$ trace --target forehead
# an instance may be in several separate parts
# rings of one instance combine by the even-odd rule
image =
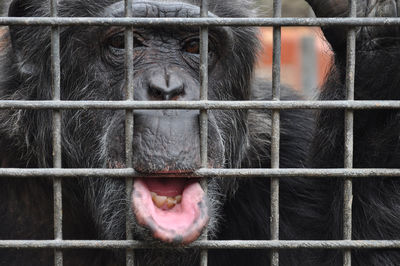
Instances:
[[[60,16],[82,17],[105,16],[120,16],[124,9],[125,1],[111,0],[62,0],[58,2]],[[157,15],[155,10],[160,10],[160,16],[162,15],[165,17],[174,15],[168,10],[178,10],[182,9],[183,10],[176,15],[181,16],[185,10],[189,11],[188,15],[193,16],[196,12],[195,10],[199,8],[196,0],[191,1],[151,0],[140,0],[138,1],[134,0],[132,5],[133,9],[137,11],[135,16],[144,16]],[[50,8],[45,0],[38,0],[37,7],[46,11]],[[147,9],[147,13],[143,11]],[[153,10],[155,12],[149,12]]]
[[[69,17],[86,17],[119,16],[123,12],[124,2],[126,1],[118,0],[59,0],[59,15]],[[140,9],[146,6],[149,8],[154,9],[166,10],[166,12],[160,12],[157,16],[172,17],[194,17],[198,16],[199,10],[200,0],[134,0],[133,9],[139,9],[137,15],[140,15]],[[212,12],[208,15],[222,17],[251,17],[255,15],[251,6],[249,0],[216,0],[212,1],[209,1],[209,10]],[[35,0],[35,8],[43,10],[44,13],[48,12],[49,8],[47,0]],[[156,15],[153,13],[145,13],[143,11],[141,16],[147,15],[145,16]],[[175,13],[176,10],[182,10],[181,12]],[[171,9],[171,13],[167,11]],[[114,12],[109,11],[114,9]]]
[[[200,17],[200,8],[197,6],[186,2],[168,1],[139,1],[133,3],[132,8],[134,17],[183,17],[181,18],[190,17]],[[125,5],[124,1],[120,1],[110,5],[111,6],[106,7],[103,15],[106,16],[120,17],[124,16],[125,11],[124,10]]]

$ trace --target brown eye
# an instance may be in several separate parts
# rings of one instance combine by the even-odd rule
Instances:
[[[184,51],[188,53],[195,54],[199,54],[200,50],[200,47],[199,40],[192,40],[188,42],[184,45]]]
[[[115,35],[110,38],[109,37],[108,44],[112,47],[118,49],[124,49],[125,47],[125,38],[123,34],[118,34],[116,35]]]
[[[124,49],[125,47],[125,35],[122,33],[118,33],[120,34],[116,34],[110,37],[107,42],[110,47],[117,49]],[[143,39],[138,36],[136,38],[135,36],[133,41],[134,45],[134,48],[141,47],[145,46],[143,42]]]

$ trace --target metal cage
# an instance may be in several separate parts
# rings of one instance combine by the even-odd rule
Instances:
[[[356,18],[356,0],[351,0],[350,18],[281,18],[281,0],[274,0],[274,18],[208,18],[207,0],[201,0],[201,18],[132,18],[132,0],[125,0],[125,18],[79,18],[57,17],[57,0],[50,0],[51,17],[24,18],[0,17],[0,25],[22,25],[47,26],[51,27],[51,50],[53,93],[53,101],[24,101],[0,100],[0,109],[53,109],[53,169],[28,169],[0,168],[0,177],[23,178],[36,178],[45,177],[54,178],[54,240],[0,240],[0,248],[55,249],[55,265],[59,266],[63,265],[63,250],[73,248],[126,249],[126,265],[134,265],[134,249],[150,248],[148,245],[134,239],[128,225],[126,240],[63,240],[62,227],[62,179],[81,177],[103,177],[126,178],[127,198],[131,195],[132,180],[137,174],[132,166],[133,110],[139,109],[200,109],[201,147],[202,168],[194,173],[203,178],[218,176],[227,178],[238,176],[246,178],[261,177],[271,178],[271,240],[227,241],[219,241],[203,239],[194,242],[186,247],[201,249],[201,266],[207,265],[207,249],[247,248],[271,249],[271,265],[275,266],[279,265],[279,250],[303,248],[314,249],[343,249],[344,265],[351,265],[351,249],[400,248],[400,240],[351,240],[352,202],[352,178],[364,178],[372,176],[385,177],[400,177],[400,169],[352,169],[353,161],[353,111],[363,109],[400,109],[400,101],[354,101],[354,87],[356,26],[371,26],[400,25],[400,18]],[[201,83],[201,99],[197,101],[135,101],[133,97],[134,91],[132,78],[133,68],[133,35],[130,29],[134,26],[142,26],[150,24],[154,26],[161,25],[187,25],[200,27],[201,47],[200,77]],[[347,55],[347,100],[339,101],[280,101],[280,88],[281,26],[327,26],[348,26]],[[126,101],[60,101],[60,26],[75,26],[73,25],[102,26],[120,25],[126,27],[126,59],[125,63],[126,79]],[[207,62],[208,46],[208,26],[274,26],[273,73],[273,97],[271,101],[211,101],[207,100],[208,78]],[[279,241],[279,178],[295,176],[319,178],[340,177],[345,178],[344,199],[343,240],[315,241]],[[280,109],[345,109],[345,160],[343,169],[279,169]],[[126,110],[126,147],[127,169],[62,169],[61,158],[61,109],[103,109]],[[207,112],[214,109],[272,109],[272,134],[271,169],[207,169]]]

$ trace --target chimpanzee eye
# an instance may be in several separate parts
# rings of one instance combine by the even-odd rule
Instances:
[[[193,54],[199,54],[200,52],[200,46],[199,39],[192,39],[184,44],[183,49],[185,52]]]
[[[111,47],[118,49],[124,49],[125,47],[125,38],[123,34],[118,34],[109,38],[108,43]]]
[[[125,47],[125,37],[124,33],[118,33],[108,38],[108,45],[116,49],[124,49]],[[145,46],[143,42],[142,38],[134,36],[134,47],[141,47]]]

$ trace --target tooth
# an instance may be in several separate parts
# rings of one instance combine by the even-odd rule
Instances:
[[[179,195],[175,197],[176,203],[179,203],[177,204],[181,203],[182,199],[182,195]]]
[[[154,192],[151,192],[151,196],[154,203],[156,201],[156,197],[158,197],[158,194]]]
[[[178,195],[174,197],[161,196],[154,192],[150,192],[151,194],[152,199],[154,203],[158,208],[166,210],[167,209],[171,209],[177,204],[181,203],[182,199],[182,195]]]
[[[167,202],[166,205],[167,203],[167,208],[169,209],[173,208],[176,204],[176,200],[177,199],[170,197],[167,198]]]
[[[160,196],[156,194],[153,199],[153,201],[158,208],[162,208],[165,203],[167,199],[167,197],[165,196]]]
[[[152,192],[150,193],[153,200],[154,202],[154,200],[157,195],[155,192]]]

